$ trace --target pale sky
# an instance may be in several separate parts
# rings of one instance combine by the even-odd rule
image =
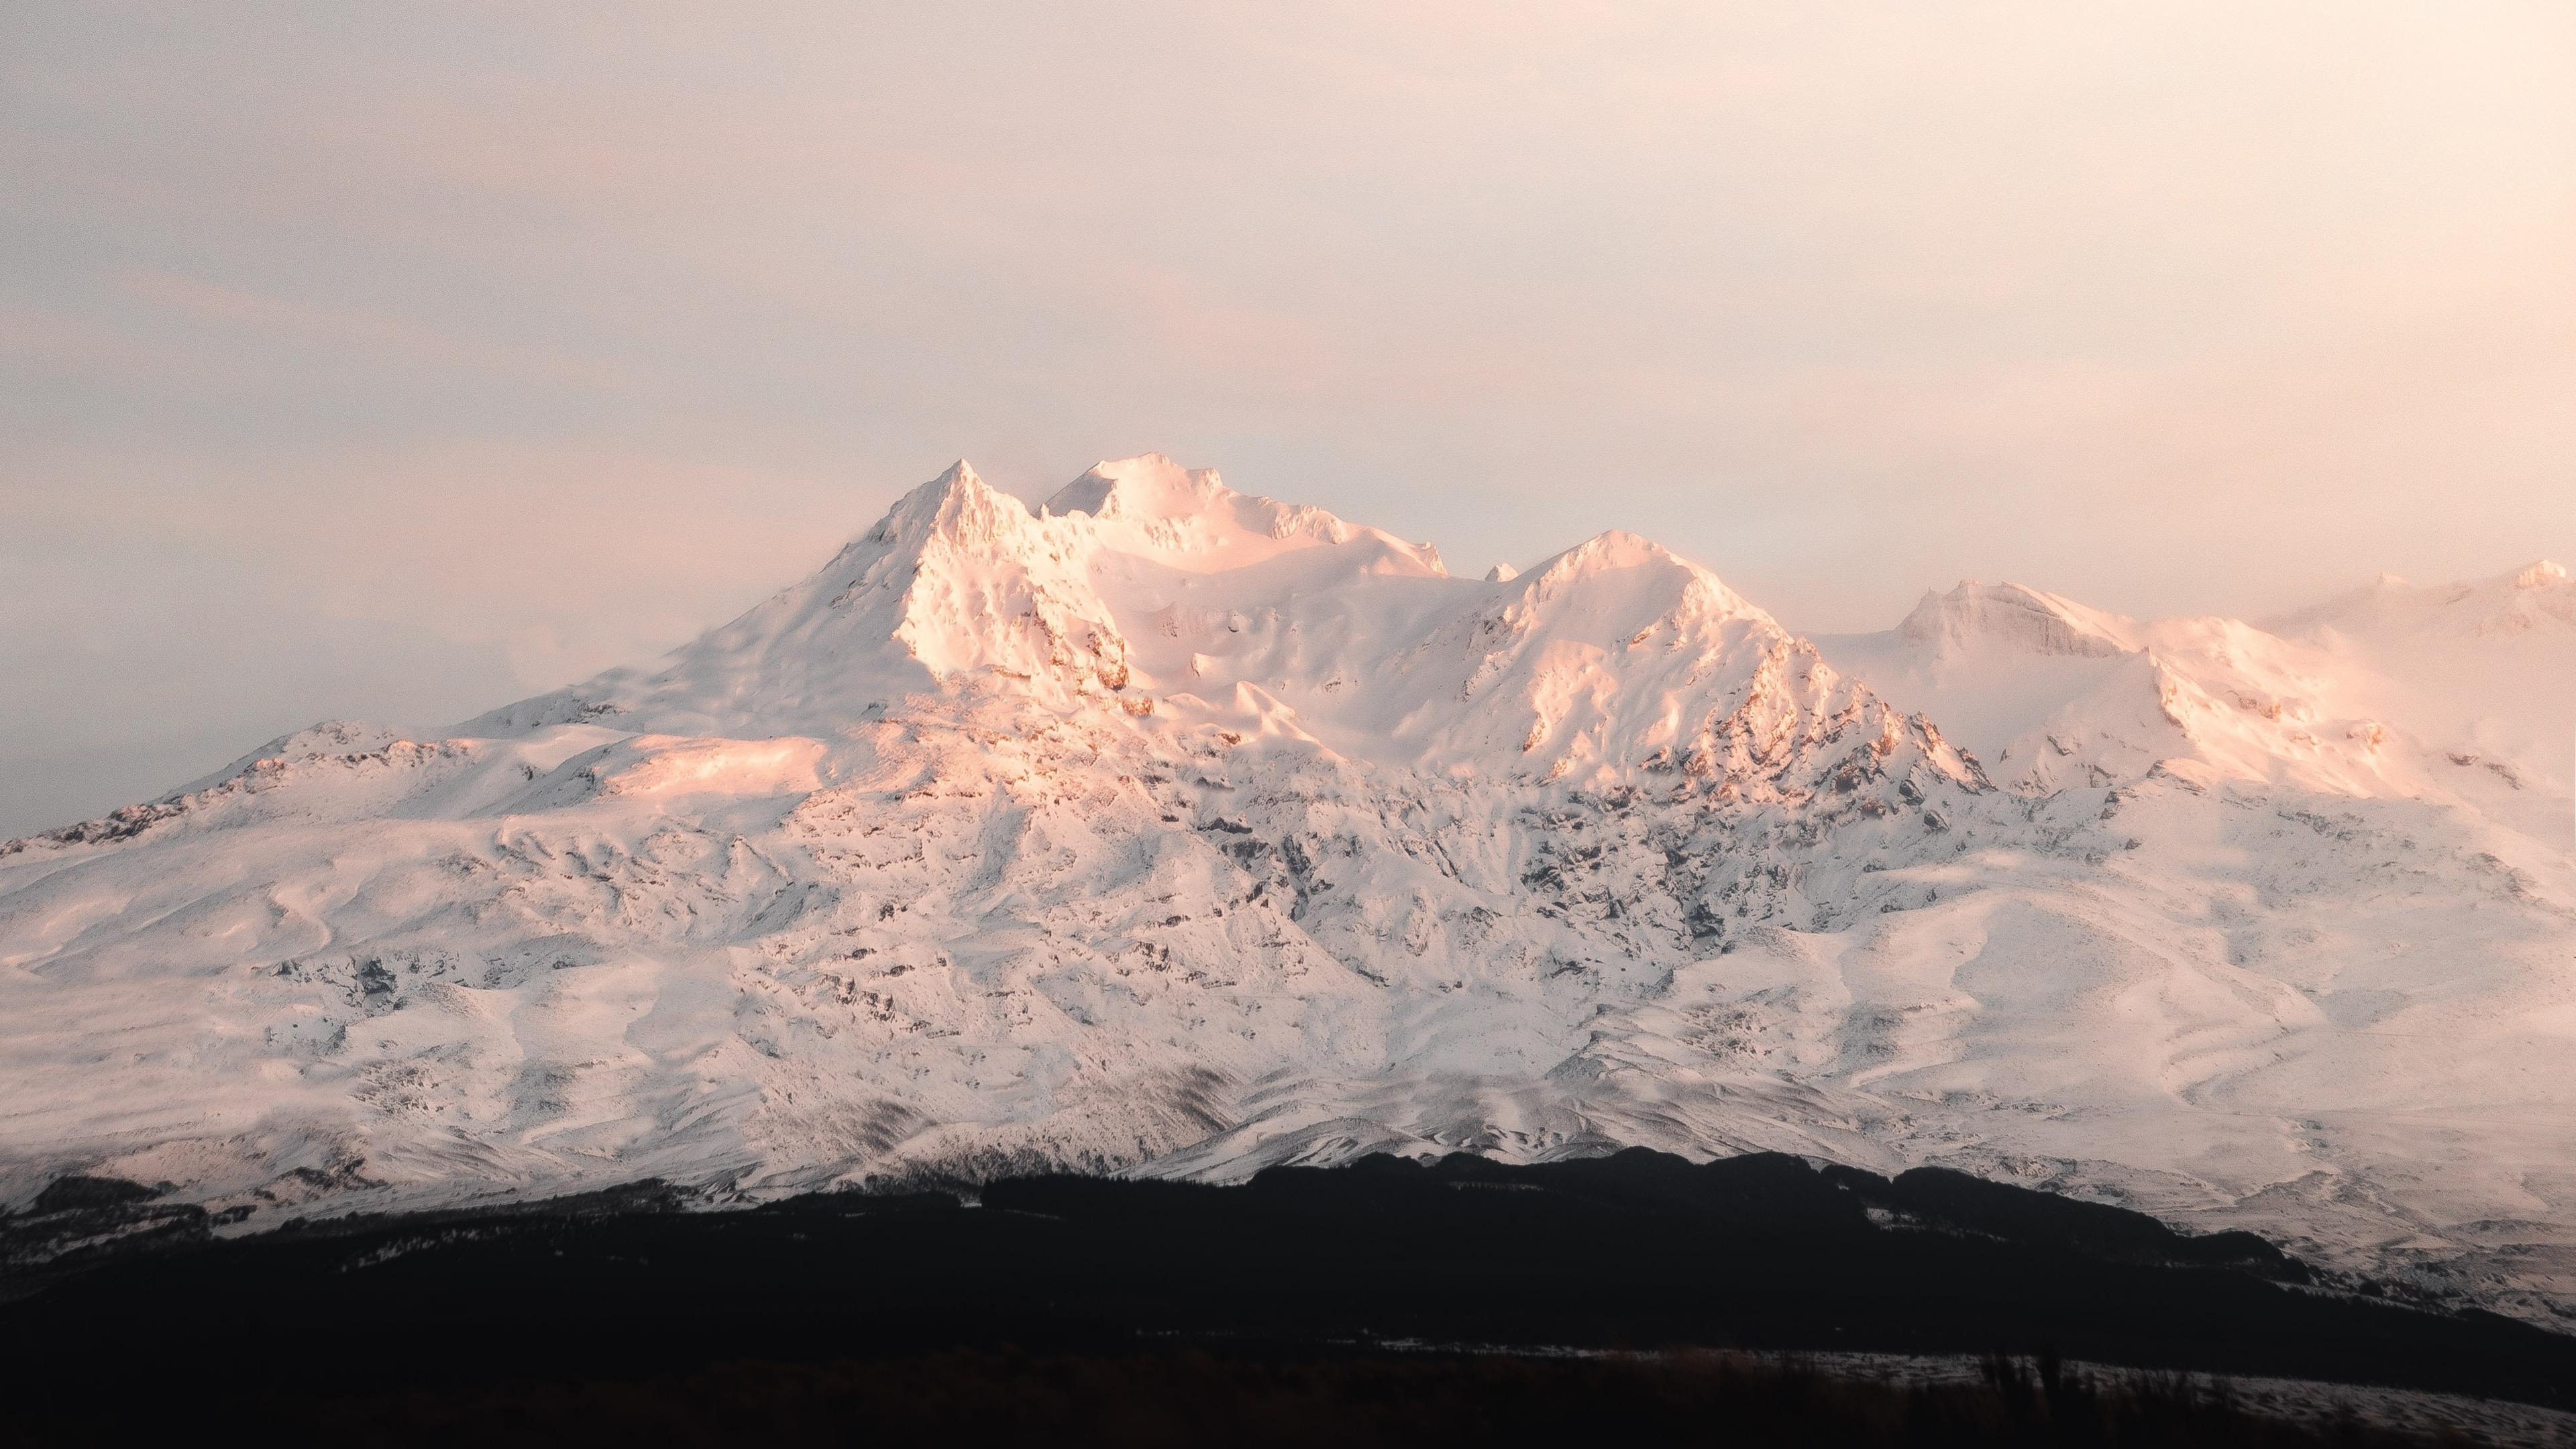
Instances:
[[[1037,498],[1100,458],[1153,450],[1438,546],[1460,572],[1534,560],[1612,526],[1661,539],[1808,631],[1886,628],[1929,586],[2009,577],[2127,613],[2268,613],[2393,571],[2430,582],[2576,554],[2576,5],[2424,3],[1143,5],[0,5],[0,837],[155,795],[288,729],[331,716],[426,728],[665,649],[808,571],[955,456]]]

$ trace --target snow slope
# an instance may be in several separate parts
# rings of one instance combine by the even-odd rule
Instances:
[[[1883,1167],[1934,1159],[2284,1238],[2332,1264],[2402,1270],[2522,1312],[2575,1307],[2576,887],[2562,781],[2493,721],[2540,719],[2531,701],[2445,713],[2406,693],[2419,637],[2444,689],[2497,687],[2562,643],[2547,583],[2471,610],[2371,593],[2271,633],[2223,619],[2138,623],[2015,586],[1962,585],[1883,635],[1805,641],[1697,566],[1641,538],[1606,533],[1523,573],[1454,578],[1432,550],[1149,457],[1099,465],[1034,510],[957,467],[909,495],[814,575],[648,669],[619,670],[414,742],[356,725],[318,725],[162,799],[0,849],[0,1202],[20,1203],[67,1169],[155,1181],[245,1219],[565,1191],[658,1174],[726,1196],[1044,1164],[1220,1177],[1380,1148],[1543,1157],[1631,1142],[1702,1153],[1771,1146]],[[2455,638],[2462,616],[2532,624]]]
[[[2317,649],[2351,675],[2354,696],[2439,750],[2444,763],[2468,781],[2483,775],[2526,795],[2524,813],[2537,829],[2553,829],[2569,819],[2565,810],[2550,811],[2568,797],[2576,754],[2576,583],[2559,564],[2542,561],[2488,579],[2437,587],[2414,587],[2385,574],[2373,585],[2269,624],[2274,633]]]

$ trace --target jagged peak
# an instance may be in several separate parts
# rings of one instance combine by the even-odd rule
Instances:
[[[924,539],[936,533],[989,537],[1033,519],[1022,500],[990,487],[962,457],[937,477],[907,493],[890,510],[871,537],[885,544]]]
[[[2515,589],[2527,589],[2549,587],[2566,582],[2570,576],[2568,570],[2554,561],[2545,558],[2536,561],[2513,573],[2509,580]]]

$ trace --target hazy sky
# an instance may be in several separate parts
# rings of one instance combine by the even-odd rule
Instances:
[[[2576,552],[2576,5],[2463,3],[1876,5],[942,4],[924,6],[0,5],[0,836],[69,820],[165,789],[291,727],[333,715],[425,727],[668,647],[814,567],[900,493],[963,454],[1001,486],[1039,497],[1099,458],[1151,450],[1438,545],[1461,571],[1535,559],[1613,525],[1663,539],[1806,630],[1884,628],[1927,586],[2005,576],[2131,613],[2266,612],[2390,571],[2439,580]]]

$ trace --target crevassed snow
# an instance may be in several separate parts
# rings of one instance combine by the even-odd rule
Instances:
[[[1806,641],[1700,567],[1633,535],[1605,534],[1518,574],[1451,577],[1432,550],[1151,457],[1098,465],[1035,511],[958,467],[909,495],[815,574],[663,660],[490,712],[432,741],[326,724],[108,819],[0,846],[0,1193],[15,1203],[72,1168],[176,1184],[196,1200],[273,1215],[544,1193],[651,1175],[742,1193],[1046,1163],[1216,1177],[1383,1148],[1541,1157],[1634,1142],[1699,1153],[1771,1146],[1885,1167],[1930,1159],[2274,1235],[2331,1263],[2406,1271],[2520,1312],[2576,1305],[2576,889],[2562,760],[2533,752],[2575,633],[2546,569],[2452,591],[2370,590],[2268,631],[2230,620],[2132,621],[2017,586],[1961,585],[1883,635]]]

